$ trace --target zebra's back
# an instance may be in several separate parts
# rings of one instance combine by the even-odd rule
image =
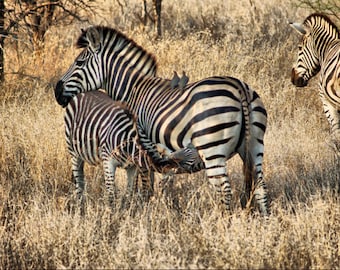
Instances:
[[[253,90],[245,83],[235,78],[229,77],[220,77],[217,76],[204,79],[186,86],[185,92],[176,89],[172,90],[168,89],[161,91],[154,90],[150,95],[152,98],[146,102],[135,105],[135,110],[141,111],[141,116],[139,122],[143,122],[143,129],[148,131],[149,135],[153,142],[161,143],[174,150],[182,148],[192,143],[197,150],[210,148],[215,150],[211,152],[214,155],[218,154],[226,156],[228,158],[237,153],[240,146],[245,140],[245,129],[249,130],[249,126],[244,123],[244,112],[249,116],[253,102],[259,100],[257,93]],[[266,125],[266,113],[261,121],[264,127]],[[146,78],[146,80],[157,80],[153,78]],[[228,147],[222,146],[228,144]]]

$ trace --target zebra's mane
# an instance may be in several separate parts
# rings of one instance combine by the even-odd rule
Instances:
[[[332,22],[330,18],[324,14],[320,13],[314,13],[310,15],[304,20],[303,24],[306,25],[310,24],[313,25],[313,20],[314,18],[314,22],[319,18],[321,22],[322,20],[329,24],[332,29],[337,33],[338,39],[340,36],[340,32],[337,26],[334,22]]]
[[[96,26],[92,26],[84,30],[82,28],[81,32],[82,32],[78,39],[75,45],[79,48],[84,48],[88,47],[89,43],[88,42],[87,32],[91,27],[96,29],[98,31],[99,35],[100,36],[93,37],[91,38],[98,39],[98,43],[104,43],[112,41],[112,39],[116,39],[115,40],[114,44],[118,44],[121,49],[127,46],[134,47],[144,55],[146,55],[153,61],[156,71],[157,69],[157,63],[156,58],[153,54],[146,51],[143,47],[139,45],[133,40],[118,30],[105,26],[97,25]]]

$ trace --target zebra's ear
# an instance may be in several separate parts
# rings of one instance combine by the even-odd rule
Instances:
[[[303,25],[302,25],[298,23],[293,22],[289,22],[289,25],[294,29],[301,35],[305,35],[307,33]]]
[[[99,50],[100,48],[100,34],[97,28],[95,27],[91,27],[87,29],[86,33],[86,37],[88,41],[89,45],[89,46],[94,52]]]

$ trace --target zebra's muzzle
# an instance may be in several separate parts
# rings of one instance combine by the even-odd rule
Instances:
[[[291,75],[291,81],[293,84],[294,85],[298,87],[303,87],[307,86],[308,82],[308,81],[303,78],[304,77],[299,76],[295,69],[293,67]]]
[[[66,96],[64,94],[64,90],[63,83],[60,79],[57,84],[55,88],[55,96],[56,100],[60,106],[61,105],[62,107],[66,107],[69,102],[71,98],[72,97]]]

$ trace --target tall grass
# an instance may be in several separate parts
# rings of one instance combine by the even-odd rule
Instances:
[[[63,110],[54,99],[53,86],[79,52],[73,45],[83,25],[75,25],[67,29],[53,28],[46,37],[45,51],[34,57],[24,41],[16,47],[8,40],[6,45],[6,82],[0,90],[0,265],[3,269],[25,268],[282,268],[306,268],[339,269],[340,221],[339,187],[340,177],[340,164],[324,141],[328,135],[328,124],[323,113],[317,91],[317,79],[304,89],[297,89],[291,85],[289,75],[296,53],[298,38],[285,22],[289,19],[302,21],[309,11],[296,9],[287,1],[255,1],[252,7],[249,1],[222,1],[174,0],[163,3],[163,39],[155,39],[152,26],[147,26],[143,32],[136,14],[141,10],[140,1],[130,1],[122,10],[116,2],[103,1],[103,12],[90,19],[95,23],[110,25],[121,30],[157,57],[160,76],[170,78],[173,70],[185,70],[192,81],[212,75],[230,75],[244,80],[260,94],[268,110],[269,120],[265,141],[265,156],[264,171],[273,213],[267,221],[256,214],[249,216],[241,209],[239,201],[243,178],[241,160],[236,156],[227,163],[233,191],[233,210],[231,216],[223,215],[216,204],[216,199],[202,172],[191,175],[177,175],[174,188],[169,191],[173,201],[157,192],[149,203],[142,205],[137,198],[128,205],[125,201],[126,176],[122,170],[117,173],[117,208],[113,211],[107,208],[103,195],[103,178],[101,168],[86,167],[87,193],[87,205],[85,218],[79,215],[74,199],[74,185],[71,180],[70,160],[64,140]]]

